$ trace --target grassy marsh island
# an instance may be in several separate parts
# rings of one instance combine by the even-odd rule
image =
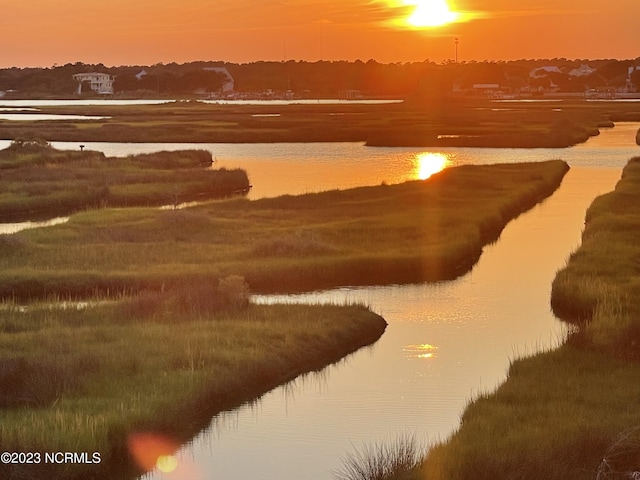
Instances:
[[[215,413],[236,407],[301,374],[321,368],[378,339],[387,325],[382,318],[359,306],[245,305],[242,283],[231,277],[215,288],[202,286],[199,291],[80,307],[71,304],[66,310],[38,303],[24,308],[5,304],[0,310],[0,441],[4,451],[41,452],[61,451],[99,453],[100,464],[57,464],[45,463],[21,465],[0,464],[0,477],[5,478],[36,479],[93,479],[132,478],[154,467],[157,455],[168,455],[207,426]],[[156,439],[143,449],[152,458],[138,457],[127,446],[141,435]],[[228,295],[226,305],[211,301],[222,292]],[[153,443],[166,446],[153,454]]]
[[[630,161],[614,191],[597,198],[586,213],[586,223],[581,246],[570,257],[565,268],[557,274],[552,290],[552,305],[557,314],[576,325],[564,345],[553,351],[514,361],[509,370],[507,381],[494,392],[473,400],[463,414],[460,429],[447,441],[432,448],[421,466],[413,471],[410,478],[435,480],[492,479],[501,478],[566,480],[631,478],[640,466],[640,414],[637,407],[640,396],[640,301],[640,282],[637,272],[637,260],[640,253],[638,230],[640,223],[640,157]]]
[[[188,201],[227,197],[249,189],[249,181],[246,172],[239,170],[212,169],[213,158],[210,152],[202,150],[190,150],[134,155],[125,158],[107,157],[102,152],[90,151],[63,151],[54,149],[46,141],[18,139],[12,142],[11,146],[0,151],[0,221],[30,220],[55,215],[64,215],[84,209],[111,206],[150,206],[171,205]]]
[[[377,146],[428,146],[437,147],[460,146],[495,147],[564,147],[580,143],[597,134],[600,127],[611,126],[614,121],[640,121],[640,108],[632,103],[618,102],[587,102],[583,100],[562,100],[543,102],[498,103],[485,99],[444,99],[415,97],[402,103],[380,104],[221,105],[192,101],[169,102],[157,105],[95,105],[39,107],[39,114],[82,115],[104,118],[83,120],[78,119],[25,121],[0,120],[0,139],[44,138],[50,141],[87,142],[150,142],[243,143],[305,142],[362,142]]]
[[[568,169],[566,163],[555,160],[540,163],[467,166],[448,169],[427,180],[252,201],[242,198],[218,201],[184,210],[130,209],[102,209],[77,213],[67,223],[48,228],[24,231],[0,239],[0,297],[19,299],[83,297],[96,294],[112,296],[135,291],[162,291],[212,281],[231,275],[243,275],[253,292],[291,292],[345,285],[369,285],[440,280],[454,278],[469,270],[479,258],[483,246],[497,238],[507,222],[553,193]]]

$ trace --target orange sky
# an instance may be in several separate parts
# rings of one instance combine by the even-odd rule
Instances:
[[[459,36],[459,60],[502,60],[526,58],[610,58],[627,59],[640,57],[640,0],[448,0],[450,9],[464,13],[465,21],[444,27],[416,30],[393,22],[411,14],[417,1],[395,0],[0,0],[0,66],[49,66],[74,62],[103,63],[108,66],[215,60],[243,63],[259,60],[367,60],[371,58],[384,63],[430,60],[440,62],[455,57],[454,37]]]

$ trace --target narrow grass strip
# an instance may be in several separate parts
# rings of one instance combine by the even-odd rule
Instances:
[[[42,298],[49,295],[82,297],[96,293],[108,295],[131,291],[172,289],[193,281],[213,281],[231,274],[243,275],[254,292],[282,292],[301,291],[345,285],[363,285],[433,281],[455,278],[469,270],[481,255],[483,246],[497,239],[507,222],[553,193],[568,169],[567,163],[557,160],[537,163],[458,167],[446,170],[428,180],[253,201],[238,199],[215,202],[183,211],[162,211],[147,209],[110,209],[87,212],[73,216],[66,224],[43,230],[25,231],[0,240],[0,297],[25,299]]]

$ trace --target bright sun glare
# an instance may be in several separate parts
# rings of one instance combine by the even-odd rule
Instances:
[[[450,160],[444,153],[437,153],[427,152],[417,154],[415,159],[416,167],[416,177],[419,179],[424,180],[441,171],[451,164]]]
[[[415,8],[410,16],[406,19],[407,23],[415,27],[421,28],[426,27],[439,27],[456,21],[460,15],[458,12],[451,11],[449,6],[446,0],[411,0],[404,2],[409,5],[415,5]]]

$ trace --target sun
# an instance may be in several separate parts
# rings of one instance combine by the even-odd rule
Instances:
[[[410,5],[415,5],[415,8],[410,16],[406,20],[409,25],[419,28],[430,27],[440,27],[454,22],[459,19],[460,13],[451,10],[446,0],[413,0],[405,2]]]

